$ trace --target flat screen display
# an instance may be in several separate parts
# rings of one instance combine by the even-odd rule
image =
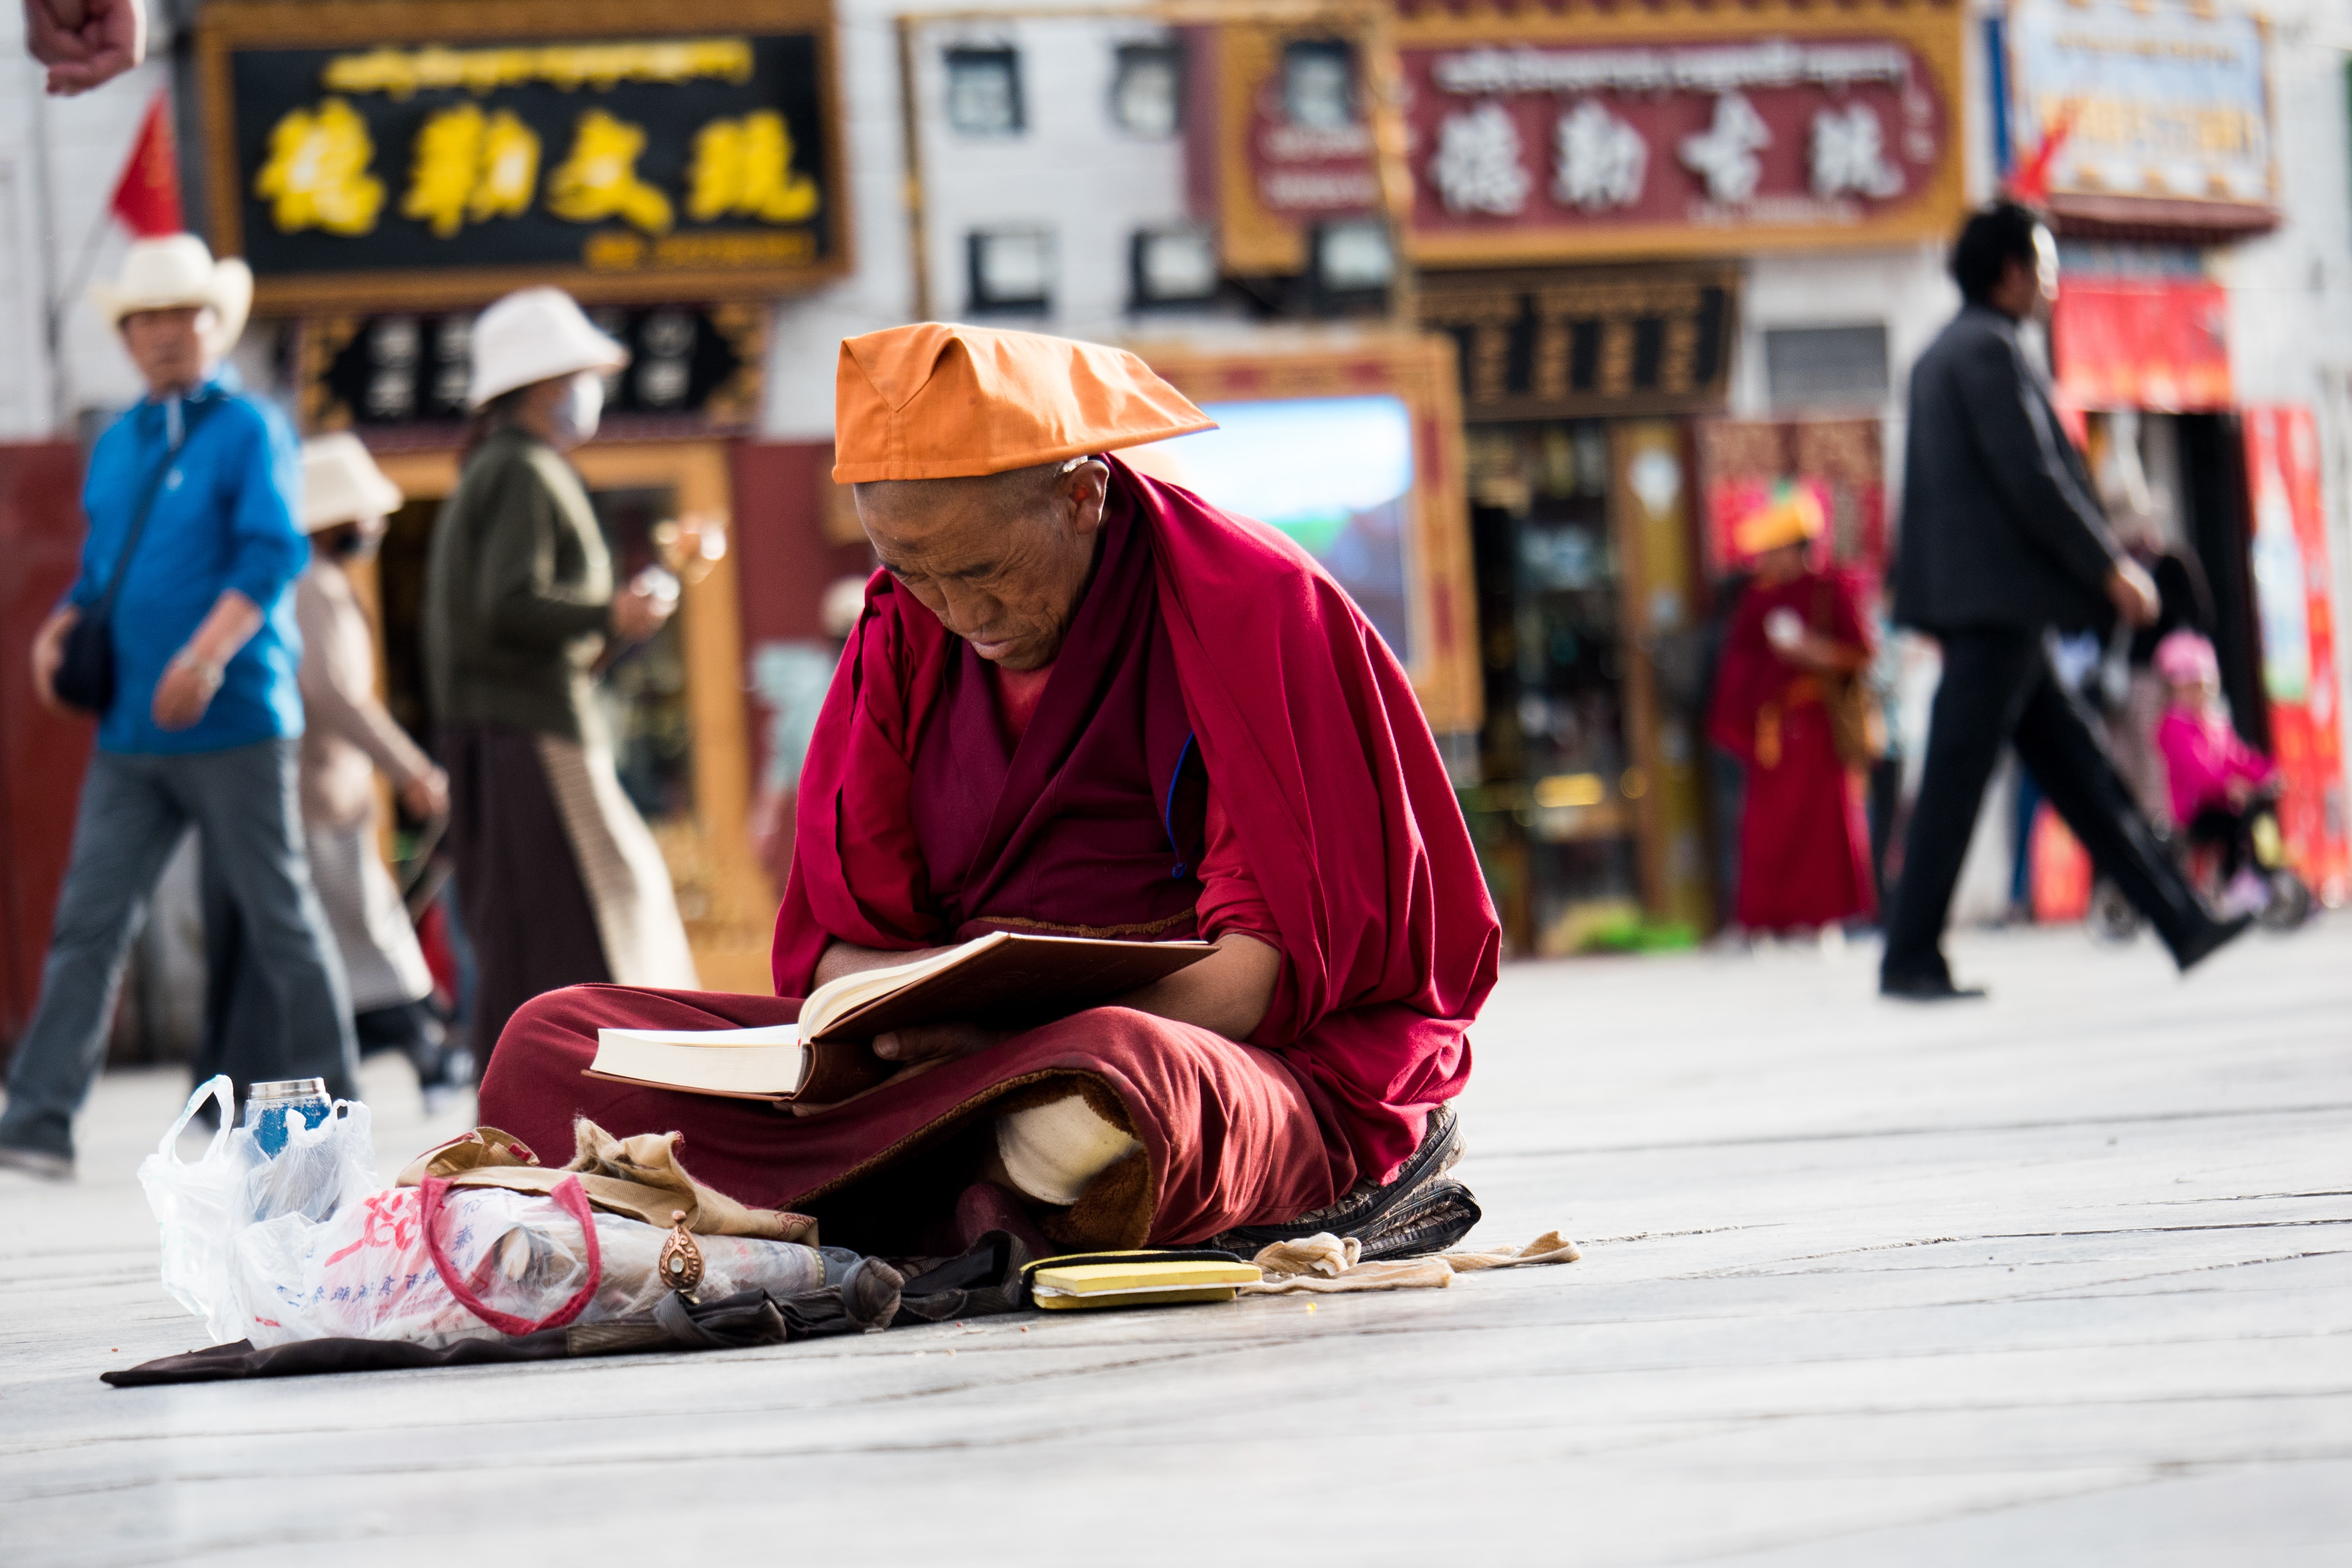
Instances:
[[[1202,405],[1220,428],[1155,445],[1145,466],[1219,506],[1277,528],[1312,554],[1351,596],[1402,663],[1411,664],[1407,542],[1414,471],[1412,415],[1405,402],[1393,395],[1211,402]]]

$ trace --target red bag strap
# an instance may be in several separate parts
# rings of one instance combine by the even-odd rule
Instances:
[[[492,1309],[483,1302],[447,1259],[436,1229],[450,1183],[445,1178],[427,1175],[420,1182],[420,1227],[427,1255],[453,1298],[487,1324],[509,1336],[520,1336],[571,1323],[589,1305],[602,1279],[601,1247],[588,1199],[577,1176],[568,1176],[551,1190],[551,1197],[578,1221],[585,1237],[589,1277],[575,1295],[542,1320],[534,1321]]]

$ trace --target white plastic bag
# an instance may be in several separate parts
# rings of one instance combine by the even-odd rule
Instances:
[[[246,1314],[240,1302],[236,1247],[240,1236],[257,1222],[281,1216],[307,1224],[321,1222],[379,1188],[366,1107],[341,1100],[317,1128],[289,1117],[285,1146],[274,1160],[263,1152],[251,1130],[234,1125],[234,1089],[227,1076],[216,1076],[192,1094],[181,1114],[140,1167],[139,1176],[162,1230],[163,1287],[184,1309],[203,1318],[215,1343],[246,1337]],[[198,1161],[179,1160],[176,1141],[208,1099],[218,1106],[219,1127]]]
[[[665,1291],[655,1264],[667,1230],[618,1215],[589,1213],[575,1184],[567,1197],[493,1188],[443,1188],[380,1190],[319,1224],[292,1213],[250,1226],[235,1248],[242,1311],[236,1332],[259,1348],[321,1336],[396,1340],[438,1347],[467,1339],[493,1339],[550,1327],[646,1316]],[[698,1296],[708,1300],[755,1287],[786,1297],[823,1286],[824,1258],[814,1247],[757,1238],[703,1235],[696,1238],[707,1268]]]
[[[228,1342],[243,1336],[242,1316],[236,1300],[234,1244],[249,1215],[245,1198],[246,1178],[263,1157],[249,1132],[234,1125],[234,1090],[229,1078],[218,1075],[193,1093],[183,1111],[137,1172],[162,1231],[162,1274],[164,1289],[187,1310],[205,1319],[215,1343]],[[207,1098],[217,1101],[219,1124],[202,1158],[184,1163],[176,1153],[176,1142]]]

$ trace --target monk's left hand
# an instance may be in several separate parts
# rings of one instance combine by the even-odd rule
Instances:
[[[902,1065],[957,1058],[983,1050],[1008,1037],[1016,1031],[986,1028],[971,1023],[950,1023],[914,1026],[877,1036],[871,1044],[874,1053],[880,1060]]]

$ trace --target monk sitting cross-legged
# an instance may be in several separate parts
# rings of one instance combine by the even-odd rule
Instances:
[[[1406,677],[1375,630],[1327,574],[1283,535],[1139,473],[1108,452],[1210,427],[1207,417],[1128,353],[1032,334],[925,323],[845,341],[837,379],[837,466],[880,562],[817,723],[800,786],[795,856],[775,931],[776,998],[582,985],[524,1005],[499,1041],[482,1088],[482,1118],[543,1151],[566,1149],[577,1114],[617,1134],[680,1129],[694,1174],[742,1201],[816,1212],[830,1241],[878,1252],[946,1249],[992,1216],[1072,1247],[1263,1241],[1330,1228],[1389,1257],[1451,1244],[1478,1214],[1445,1170],[1458,1151],[1450,1101],[1469,1076],[1468,1027],[1496,978],[1499,931],[1452,790]],[[897,1075],[859,1097],[802,1112],[583,1077],[601,1026],[722,1029],[788,1022],[816,984],[999,931],[1214,942],[1215,953],[1110,1005],[1014,1034],[952,1024],[882,1035],[872,1047]]]

